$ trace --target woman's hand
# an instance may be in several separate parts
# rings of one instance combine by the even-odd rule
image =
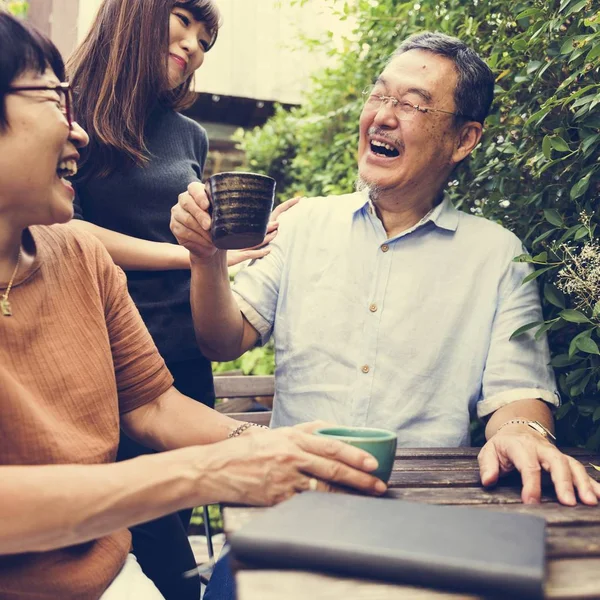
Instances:
[[[252,260],[261,258],[270,253],[269,243],[275,238],[279,224],[277,220],[279,215],[288,210],[302,199],[298,197],[287,200],[276,207],[272,212],[268,226],[267,233],[262,243],[252,248],[239,250],[230,250],[227,254],[227,264],[229,268],[247,260]]]
[[[253,505],[274,505],[300,492],[308,490],[330,491],[337,485],[348,487],[370,494],[381,494],[387,489],[384,483],[368,473],[376,468],[377,462],[371,455],[359,449],[339,441],[306,433],[297,428],[279,428],[256,435],[244,435],[219,444],[219,449],[215,448],[215,459],[211,466],[211,471],[223,501]]]

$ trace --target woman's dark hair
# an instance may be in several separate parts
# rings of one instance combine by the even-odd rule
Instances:
[[[170,13],[174,7],[181,7],[191,12],[195,19],[204,23],[212,39],[209,48],[215,43],[220,23],[220,14],[213,0],[104,0],[87,36],[68,61],[68,70],[74,91],[75,115],[90,136],[90,143],[86,153],[94,156],[94,174],[105,177],[122,164],[147,164],[148,152],[145,142],[144,129],[149,114],[158,101],[164,106],[178,110],[191,106],[195,96],[190,90],[193,74],[177,88],[169,90],[167,69]]]
[[[0,130],[4,130],[8,125],[5,109],[5,97],[8,89],[15,79],[25,72],[30,71],[42,74],[49,66],[54,72],[62,82],[65,77],[65,70],[63,61],[59,52],[52,42],[43,35],[27,24],[17,19],[4,11],[0,9]]]

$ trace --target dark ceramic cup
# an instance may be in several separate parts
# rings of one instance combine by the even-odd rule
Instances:
[[[376,477],[387,483],[391,474],[396,452],[397,442],[397,435],[395,432],[383,429],[363,427],[350,427],[340,426],[338,427],[330,427],[319,429],[314,432],[317,435],[336,439],[362,449],[374,456],[378,460],[379,467],[371,473]]]
[[[211,203],[211,237],[216,247],[220,249],[236,249],[249,248],[260,244],[265,237],[270,216],[273,206],[276,181],[270,177],[254,173],[236,172],[223,172],[211,176],[206,183]]]

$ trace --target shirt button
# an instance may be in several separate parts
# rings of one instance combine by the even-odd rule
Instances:
[[[367,374],[370,371],[370,367],[368,365],[364,365],[361,369],[363,373]]]
[[[371,304],[369,308],[369,310],[373,313],[375,313],[378,309],[377,305],[375,304]]]
[[[390,247],[386,244],[384,244],[381,246],[381,250],[384,252],[388,252],[389,248]]]

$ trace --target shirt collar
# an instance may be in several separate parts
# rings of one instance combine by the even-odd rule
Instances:
[[[456,231],[458,225],[459,217],[458,210],[453,205],[448,195],[444,193],[444,197],[441,203],[435,207],[430,214],[427,220],[431,220],[437,227],[451,231]]]
[[[441,203],[437,205],[420,221],[419,225],[422,225],[429,221],[433,222],[437,227],[451,231],[456,231],[458,225],[459,217],[458,211],[453,205],[448,195],[444,193],[444,197]],[[350,206],[352,212],[356,213],[364,208],[374,214],[375,210],[366,190],[355,193]]]
[[[352,196],[352,201],[348,204],[350,209],[353,214],[359,212],[362,208],[368,209],[369,207],[372,209],[374,208],[372,204],[368,194],[368,190],[364,190],[355,192]]]

